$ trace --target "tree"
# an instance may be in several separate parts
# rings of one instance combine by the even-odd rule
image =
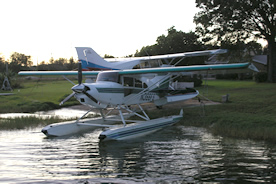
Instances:
[[[27,56],[23,54],[15,52],[10,56],[10,64],[9,66],[12,71],[16,73],[20,71],[21,70],[25,70],[29,68],[31,65],[32,67],[33,62],[31,60],[31,56]]]
[[[221,42],[221,47],[228,50],[229,51],[225,54],[224,54],[217,56],[217,59],[232,62],[248,62],[252,61],[252,55],[258,55],[262,54],[263,50],[261,44],[260,44],[255,41],[251,41],[247,43],[246,43],[242,41],[238,41],[234,43],[228,40]]]
[[[181,31],[177,31],[173,26],[167,30],[169,34],[159,36],[156,41],[157,43],[153,45],[144,47],[139,51],[136,51],[135,57],[136,56],[144,56],[155,55],[166,54],[179,53],[192,51],[201,50],[203,49],[203,45],[199,40],[198,42],[198,37],[194,32],[190,32],[186,33]]]
[[[115,57],[111,55],[106,54],[105,53],[104,58],[115,58]]]
[[[60,71],[68,70],[67,67],[67,61],[69,61],[65,58],[59,58],[55,60],[52,58],[49,60],[50,64],[49,63],[47,67],[49,71],[50,70],[52,71],[57,70],[62,70]]]
[[[68,70],[72,70],[77,69],[77,64],[72,56],[69,60],[69,62],[67,64],[67,68]]]
[[[233,0],[229,1],[217,0],[196,0],[196,6],[203,10],[195,14],[194,21],[197,25],[196,32],[204,37],[204,41],[215,42],[219,44],[224,40],[229,40],[234,43],[242,41],[247,42],[253,38],[257,39],[261,38],[267,40],[268,44],[268,80],[271,82],[276,82],[276,34],[276,0]]]
[[[5,63],[4,59],[0,56],[0,73],[5,71]]]
[[[148,46],[142,47],[141,51],[136,51],[135,55],[136,57],[157,55],[170,54],[188,52],[204,50],[209,49],[214,49],[214,46],[210,47],[205,45],[204,46],[200,40],[199,42],[199,36],[195,34],[197,33],[191,31],[186,33],[181,31],[177,31],[173,26],[167,30],[169,34],[159,36],[156,41],[156,44]],[[170,60],[170,59],[163,60],[164,62],[173,64],[178,63],[178,65],[186,65],[199,64],[203,64],[206,59],[203,55],[198,57],[192,58],[185,58],[183,61],[182,58],[174,59]]]
[[[49,60],[50,65],[51,64],[54,64],[55,61],[53,57],[52,56]]]

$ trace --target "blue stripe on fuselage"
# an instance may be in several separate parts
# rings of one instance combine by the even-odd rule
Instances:
[[[88,62],[84,60],[80,60],[82,64],[82,69],[85,70],[90,70],[88,71],[97,70],[118,70],[118,69],[106,67],[92,63]]]

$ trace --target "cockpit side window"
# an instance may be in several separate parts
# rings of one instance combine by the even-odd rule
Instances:
[[[143,88],[147,88],[147,84],[143,82],[142,81],[132,77],[128,77],[124,76],[123,79],[123,85],[129,87]]]
[[[99,73],[97,78],[97,82],[102,81],[115,82],[119,83],[118,82],[119,77],[118,72],[103,72]]]
[[[140,69],[140,67],[141,69],[140,64],[138,64],[134,66],[133,69]]]
[[[126,86],[133,87],[134,83],[134,78],[128,77],[124,77],[124,86]]]
[[[147,61],[140,63],[141,68],[150,68],[151,67],[149,62]]]
[[[157,60],[152,60],[149,62],[152,68],[159,67],[160,65],[159,61]]]

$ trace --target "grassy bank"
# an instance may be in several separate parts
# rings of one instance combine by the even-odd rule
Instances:
[[[205,106],[205,116],[203,116],[202,107],[197,107],[184,109],[184,117],[181,123],[184,125],[199,126],[205,127],[210,130],[214,134],[239,138],[246,138],[258,140],[264,140],[276,142],[276,88],[276,84],[260,83],[245,81],[222,81],[208,81],[208,90],[203,87],[198,88],[198,89],[202,95],[205,91],[205,96],[214,101],[220,102],[223,94],[230,94],[230,102],[219,105],[209,106]],[[156,116],[173,113],[174,110],[170,110],[171,112],[164,110],[160,112],[157,111],[153,113]]]
[[[0,96],[0,113],[23,112],[30,112],[43,111],[47,110],[56,109],[60,107],[58,104],[67,96],[72,92],[71,90],[72,84],[65,80],[56,80],[55,79],[51,80],[36,81],[28,80],[22,80],[21,83],[24,88],[13,90],[14,95],[8,96]],[[66,106],[74,105],[75,104],[79,104],[73,97],[72,100],[65,103]]]
[[[57,117],[42,118],[36,117],[20,117],[18,118],[5,118],[1,119],[0,117],[0,130],[16,130],[20,129],[31,128],[41,126],[41,127],[45,126],[49,124],[60,122],[63,120]]]

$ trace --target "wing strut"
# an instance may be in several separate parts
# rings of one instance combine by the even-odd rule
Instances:
[[[145,112],[140,105],[141,104],[137,104],[145,116],[143,116],[140,114],[138,114],[138,113],[131,110],[126,106],[126,107],[122,106],[120,107],[127,111],[131,113],[133,113],[137,116],[145,120],[150,120],[150,119],[146,113]]]
[[[134,99],[139,97],[143,94],[147,92],[149,92],[153,89],[154,89],[156,84],[160,83],[159,86],[172,74],[169,73],[163,77],[159,80],[154,83],[150,86],[146,88],[137,94],[133,96],[126,100],[125,104],[127,104],[127,102]]]
[[[150,120],[150,119],[143,109],[139,103],[138,105],[140,109],[143,113],[146,118],[146,120]]]
[[[124,125],[125,127],[126,125],[126,123],[121,110],[121,105],[118,106],[118,107],[120,115],[121,118]]]
[[[65,79],[71,83],[71,84],[76,85],[76,84],[64,75],[62,75],[64,79]]]
[[[77,123],[84,117],[93,110],[92,108],[89,110],[82,116],[78,119],[77,119],[76,123]]]
[[[173,65],[175,66],[183,60],[186,58],[184,57],[182,58]]]

